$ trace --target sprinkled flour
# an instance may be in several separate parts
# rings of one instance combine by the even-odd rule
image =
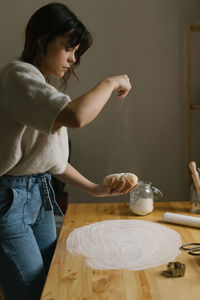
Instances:
[[[82,254],[86,259],[87,265],[94,269],[118,269],[141,270],[165,264],[175,259],[179,255],[180,251],[179,249],[182,244],[180,235],[175,231],[167,227],[154,222],[139,220],[110,220],[95,223],[76,229],[68,236],[66,243],[67,250],[73,254]]]

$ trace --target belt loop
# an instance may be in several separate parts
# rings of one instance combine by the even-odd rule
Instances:
[[[50,201],[49,189],[48,191],[48,188],[47,179],[44,175],[44,183],[47,196]]]
[[[39,179],[38,177],[38,183],[41,196],[42,200],[45,210],[52,210],[53,206],[52,208],[51,202],[49,198],[49,195],[46,183],[46,180],[44,175],[42,175],[42,177],[41,175]]]
[[[51,177],[47,177],[46,184],[48,185],[49,189],[48,191],[51,193],[52,197],[51,197],[48,192],[49,198],[51,203],[54,209],[55,213],[57,213],[57,215],[61,216],[65,215],[62,212],[62,211],[56,201],[55,194],[55,193],[51,184]]]
[[[54,209],[57,214],[61,216],[63,216],[63,214],[55,199],[55,195],[52,187],[50,183],[51,177],[51,175],[46,173],[44,175],[43,173],[38,182],[41,195],[43,203],[45,210],[52,210]]]
[[[27,180],[27,190],[30,190],[31,189],[32,181],[30,177],[28,177]]]

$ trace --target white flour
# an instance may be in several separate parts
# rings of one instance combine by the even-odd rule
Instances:
[[[151,198],[139,198],[137,201],[132,203],[130,198],[130,207],[131,211],[137,215],[145,215],[151,213],[153,210],[153,199]]]
[[[130,170],[135,169],[132,167],[133,163],[133,157],[130,157],[130,145],[128,148],[129,128],[130,112],[130,108],[126,99],[125,99],[117,101],[119,102],[117,107],[118,111],[116,113],[116,120],[117,120],[114,124],[113,133],[111,137],[112,141],[111,151],[107,154],[107,158],[108,164],[106,167],[106,172],[104,173],[112,174],[110,173],[122,172],[125,170]]]
[[[73,254],[82,254],[86,259],[87,265],[94,269],[119,269],[140,270],[166,264],[170,261],[173,261],[180,252],[179,248],[182,244],[180,235],[175,231],[167,227],[154,222],[138,220],[110,220],[91,224],[74,230],[68,237],[66,244],[67,250]]]

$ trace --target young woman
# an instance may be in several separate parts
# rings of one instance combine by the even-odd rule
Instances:
[[[64,85],[76,66],[80,63],[80,57],[90,46],[92,42],[91,35],[77,18],[65,5],[58,3],[51,3],[41,8],[35,12],[27,24],[24,49],[21,58],[6,65],[0,72],[0,179],[0,282],[6,300],[20,299],[18,300],[39,300],[54,251],[56,242],[56,234],[53,208],[59,212],[59,208],[55,201],[54,194],[50,184],[51,174],[64,182],[71,184],[84,191],[96,197],[121,195],[129,192],[133,189],[132,185],[125,186],[123,181],[113,190],[102,185],[91,182],[82,175],[68,163],[68,143],[67,128],[80,128],[91,122],[101,111],[113,92],[117,92],[118,97],[122,99],[126,96],[131,88],[128,76],[124,75],[106,78],[90,91],[71,101],[68,95],[62,93],[50,84],[49,78],[52,76],[63,79]]]

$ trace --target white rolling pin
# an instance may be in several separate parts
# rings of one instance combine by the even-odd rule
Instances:
[[[189,216],[178,214],[167,212],[162,215],[162,219],[165,223],[166,222],[177,224],[188,226],[200,228],[200,218],[191,216]]]

